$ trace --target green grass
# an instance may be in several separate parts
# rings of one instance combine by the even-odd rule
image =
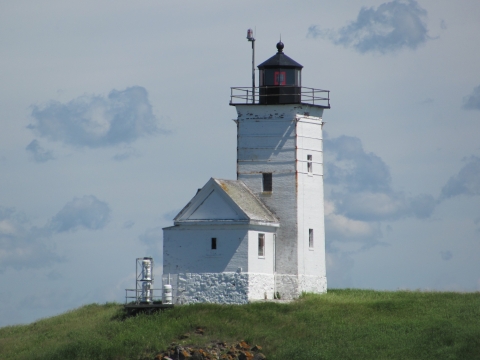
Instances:
[[[122,306],[117,304],[89,305],[58,316],[38,321],[29,325],[15,326],[0,328],[0,359],[151,359],[181,335],[201,325],[205,330],[205,336],[193,336],[184,342],[201,345],[212,340],[237,341],[244,340],[251,344],[261,345],[268,360],[308,359],[480,359],[480,293],[396,292],[381,292],[365,290],[330,290],[326,295],[306,295],[291,304],[260,303],[238,306],[203,304],[179,307],[152,315],[142,315],[124,319]]]

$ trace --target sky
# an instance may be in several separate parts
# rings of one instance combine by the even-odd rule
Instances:
[[[251,86],[251,45],[246,38],[247,28],[254,28],[256,43],[256,66],[274,54],[281,35],[285,53],[303,65],[302,85],[331,91],[331,109],[324,111],[325,192],[327,271],[328,288],[361,288],[365,289],[480,292],[480,47],[478,43],[480,2],[436,0],[241,1],[87,0],[66,2],[59,0],[31,1],[17,0],[0,3],[0,260],[0,326],[28,323],[94,302],[124,301],[125,288],[135,288],[135,258],[153,255],[157,277],[161,273],[162,227],[172,225],[173,217],[211,177],[230,179],[236,178],[236,109],[229,105],[230,87]]]

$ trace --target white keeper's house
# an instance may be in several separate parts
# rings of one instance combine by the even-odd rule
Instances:
[[[284,43],[278,42],[276,54],[258,66],[259,74],[259,87],[232,88],[230,105],[235,106],[237,113],[237,180],[210,179],[196,194],[174,219],[174,225],[163,229],[163,283],[173,285],[174,302],[183,304],[203,302],[242,304],[250,301],[277,298],[294,299],[304,292],[324,293],[327,288],[325,253],[322,129],[323,125],[323,111],[330,108],[329,91],[302,87],[301,74],[303,66],[283,53]]]

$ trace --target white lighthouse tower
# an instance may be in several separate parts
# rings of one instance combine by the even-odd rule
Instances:
[[[322,127],[324,109],[330,108],[328,91],[302,87],[301,74],[303,66],[283,53],[284,43],[278,42],[276,54],[258,66],[259,72],[259,87],[232,88],[230,105],[235,106],[237,111],[237,180],[211,179],[174,219],[174,226],[164,229],[164,279],[172,279],[176,302],[187,303],[201,302],[242,303],[254,300],[271,299],[279,295],[281,299],[294,299],[304,292],[323,293],[327,288],[325,254]]]
[[[276,54],[258,66],[259,72],[259,95],[248,104],[242,103],[238,98],[232,97],[232,104],[236,107],[238,116],[237,121],[237,179],[243,181],[279,219],[280,225],[276,234],[275,269],[275,288],[285,298],[297,297],[302,291],[320,293],[326,291],[323,170],[323,149],[322,142],[323,110],[330,107],[328,92],[301,86],[301,65],[283,53],[284,43],[278,42]]]

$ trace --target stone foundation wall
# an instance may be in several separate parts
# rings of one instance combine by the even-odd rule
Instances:
[[[327,293],[327,280],[325,276],[300,275],[298,277],[299,281],[298,286],[299,296],[302,292],[319,293]]]
[[[269,274],[249,273],[248,296],[249,301],[255,300],[272,299],[274,298],[274,274]]]
[[[170,275],[170,283],[173,288],[173,300],[175,304],[209,303],[232,304],[245,304],[251,301],[269,299],[274,299],[274,293],[279,293],[282,300],[291,300],[299,297],[303,291],[307,292],[320,293],[326,292],[326,277],[317,276],[295,275],[281,275],[277,274],[274,282],[274,275],[270,274],[249,273],[227,272],[222,273],[183,273]],[[168,275],[163,275],[163,284],[168,284]]]
[[[279,292],[281,300],[292,300],[299,297],[302,292],[323,293],[327,292],[327,284],[326,277],[322,276],[298,275],[291,275],[277,274],[276,277],[275,288],[275,292]]]
[[[273,275],[252,273],[223,272],[225,273],[183,273],[170,275],[170,282],[173,288],[173,298],[175,304],[210,303],[233,304],[245,304],[252,300],[260,300],[266,297],[273,300],[274,286]],[[162,280],[164,284],[168,284],[168,275],[164,275]]]

